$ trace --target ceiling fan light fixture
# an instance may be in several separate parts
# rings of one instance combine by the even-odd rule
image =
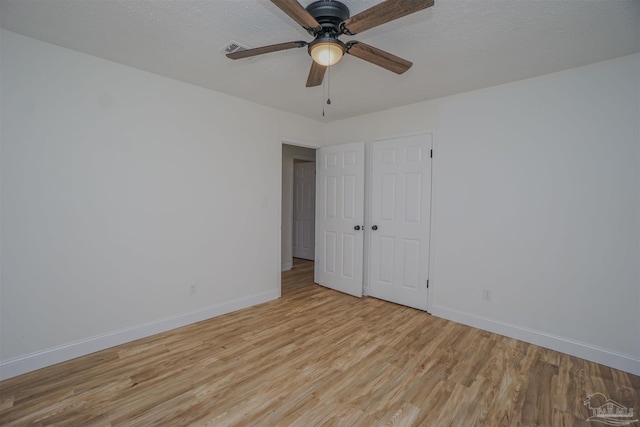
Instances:
[[[311,56],[316,63],[323,66],[330,66],[335,64],[342,58],[345,49],[343,44],[336,40],[337,41],[324,41],[316,43],[310,46],[309,51]]]
[[[364,43],[352,40],[346,44],[338,38],[344,34],[351,36],[414,13],[434,5],[434,0],[378,0],[377,4],[352,16],[347,6],[339,0],[306,0],[305,3],[312,1],[306,8],[297,0],[270,0],[280,9],[315,38],[312,42],[294,41],[227,53],[227,57],[233,60],[307,46],[308,53],[313,59],[305,87],[314,87],[322,85],[325,73],[330,66],[337,63],[346,53],[398,74],[402,74],[412,66],[411,62]]]

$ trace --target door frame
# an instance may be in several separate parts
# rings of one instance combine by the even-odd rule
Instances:
[[[280,142],[279,146],[280,154],[279,158],[280,162],[279,171],[280,169],[279,180],[279,185],[278,189],[279,195],[278,212],[279,224],[280,226],[277,231],[278,238],[277,259],[277,281],[280,285],[278,288],[278,299],[281,295],[282,251],[282,220],[283,206],[282,208],[283,195],[282,190],[283,186],[282,173],[284,166],[282,162],[282,153],[283,145],[288,145],[301,147],[316,150],[322,147],[322,144],[316,142],[300,140],[295,138],[279,137]],[[307,160],[306,156],[301,156],[295,155],[291,158],[298,158],[300,160]],[[287,208],[291,210],[291,215],[293,210],[292,200],[291,203]],[[309,161],[315,162],[315,157]]]

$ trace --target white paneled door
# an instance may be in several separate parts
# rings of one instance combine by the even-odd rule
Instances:
[[[316,226],[315,283],[358,297],[362,296],[363,264],[363,234],[364,198],[364,142],[317,149],[316,161],[317,165],[316,188]]]
[[[369,294],[374,297],[416,308],[426,310],[428,294],[427,285],[429,261],[430,207],[431,197],[431,162],[432,136],[427,134],[374,141],[371,145],[372,168],[371,173],[371,221],[367,230],[370,234],[369,283]]]
[[[314,260],[315,242],[315,162],[302,162],[300,163],[294,163],[294,183],[293,206],[293,238],[292,251],[293,257],[310,260]]]

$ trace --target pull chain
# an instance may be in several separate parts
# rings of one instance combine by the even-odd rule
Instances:
[[[327,96],[326,105],[331,105],[330,93],[331,91],[331,65],[330,63],[327,67],[328,69],[327,74],[327,78],[323,79],[322,90],[322,95],[324,96],[325,85],[327,88]],[[322,116],[325,117],[325,107],[323,103],[323,105]],[[331,58],[330,52],[328,52],[329,54],[329,58]]]
[[[331,65],[329,65],[328,68],[328,84],[327,101],[327,105],[330,105],[331,103],[330,97],[331,85],[331,81],[330,83],[331,77]]]
[[[322,86],[322,95],[321,95],[324,100],[324,96],[326,84],[326,79],[323,79]],[[325,106],[323,101],[322,103],[323,107],[322,108],[322,116],[325,117]]]
[[[324,100],[324,87],[326,86],[326,82],[323,81],[322,84],[322,96],[323,102]],[[322,104],[322,117],[324,117],[324,102]]]

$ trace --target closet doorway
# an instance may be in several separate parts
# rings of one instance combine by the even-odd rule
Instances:
[[[376,139],[367,144],[360,142],[319,148],[317,159],[316,236],[315,283],[358,297],[363,294],[427,311],[430,254],[432,134],[423,133]]]

